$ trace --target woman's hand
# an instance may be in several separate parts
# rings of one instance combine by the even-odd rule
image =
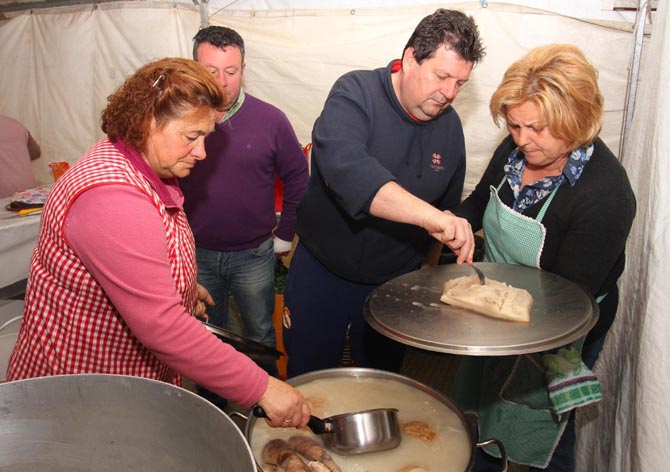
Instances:
[[[193,312],[193,316],[207,320],[208,318],[206,311],[207,306],[214,306],[215,303],[211,295],[205,287],[199,284],[196,284],[196,296],[197,300]]]
[[[291,427],[300,428],[305,426],[309,420],[311,413],[309,406],[300,391],[280,380],[270,376],[266,390],[258,403],[265,411],[267,418],[266,420],[269,425],[275,427]]]

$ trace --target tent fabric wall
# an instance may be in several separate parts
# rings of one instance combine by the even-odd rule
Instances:
[[[670,146],[670,87],[670,9],[667,2],[660,2],[652,34],[641,72],[642,81],[637,97],[630,133],[624,149],[623,161],[636,194],[638,209],[627,247],[627,267],[620,282],[622,304],[595,369],[604,387],[604,400],[585,411],[582,417],[581,441],[578,445],[579,471],[621,471],[640,472],[664,470],[667,466],[667,450],[670,437],[670,418],[667,401],[670,384],[669,358],[670,330],[667,312],[670,302],[668,261],[670,257],[670,195],[667,190],[670,173],[670,162],[667,157]]]
[[[108,95],[139,66],[154,59],[167,56],[190,56],[193,37],[200,25],[200,14],[193,5],[128,2],[37,11],[17,16],[0,27],[0,54],[11,66],[0,70],[3,92],[0,98],[0,109],[23,122],[41,142],[44,156],[34,164],[38,179],[49,181],[47,162],[63,160],[73,162],[103,134],[99,129],[99,116]],[[420,19],[435,9],[435,4],[403,8],[302,10],[222,11],[210,18],[210,24],[225,24],[239,31],[245,39],[247,47],[245,86],[247,91],[276,105],[286,112],[303,144],[310,140],[311,128],[334,81],[348,70],[382,67],[401,55],[405,42]],[[474,70],[470,82],[458,97],[455,106],[464,124],[468,154],[468,171],[465,194],[472,190],[497,144],[506,132],[494,126],[488,112],[488,100],[507,66],[531,47],[548,42],[569,42],[582,47],[600,71],[600,80],[606,99],[606,117],[602,137],[613,150],[618,148],[627,79],[627,71],[633,44],[629,25],[612,28],[545,12],[507,5],[491,5],[483,9],[477,1],[450,5],[472,14],[478,23],[487,49],[487,56]]]
[[[106,98],[129,75],[142,64],[161,57],[188,55],[191,47],[190,39],[198,27],[197,13],[191,8],[186,10],[170,6],[143,8],[131,3],[76,7],[30,12],[17,16],[0,27],[0,55],[5,65],[0,71],[0,82],[2,89],[0,96],[0,111],[19,120],[31,131],[42,147],[42,157],[34,162],[33,167],[39,180],[46,182],[51,180],[47,163],[54,161],[75,161],[103,135],[100,129],[100,114],[106,103]]]
[[[580,416],[579,471],[634,471],[659,470],[669,427],[663,398],[669,384],[667,368],[667,323],[663,317],[663,307],[668,305],[667,274],[662,263],[668,260],[667,198],[661,191],[668,169],[660,154],[670,148],[667,117],[661,112],[668,109],[668,62],[653,58],[668,58],[667,31],[656,23],[652,58],[647,62],[639,97],[645,104],[635,111],[632,133],[624,157],[638,196],[638,215],[629,244],[629,261],[622,285],[621,312],[596,369],[606,389],[604,402]],[[25,12],[0,25],[0,53],[4,67],[0,69],[0,111],[21,120],[42,144],[43,157],[34,163],[39,180],[50,181],[46,163],[63,160],[73,162],[102,136],[98,121],[108,95],[132,72],[146,62],[166,56],[191,56],[191,40],[201,22],[199,10],[193,5],[130,2]],[[311,128],[336,77],[352,69],[382,67],[398,56],[418,20],[435,9],[436,5],[414,5],[410,7],[309,10],[219,11],[210,18],[210,23],[231,26],[242,34],[247,44],[245,90],[285,110],[303,144],[310,140]],[[473,188],[504,131],[495,127],[488,113],[488,100],[507,66],[531,47],[550,42],[572,43],[583,49],[599,70],[606,110],[602,139],[617,152],[634,38],[630,24],[603,25],[537,10],[491,3],[483,9],[478,2],[445,5],[463,10],[476,17],[488,52],[455,103],[464,124],[468,154],[468,171],[465,194]]]

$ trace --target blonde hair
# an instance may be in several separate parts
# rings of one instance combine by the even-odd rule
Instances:
[[[541,122],[547,124],[553,136],[570,144],[571,150],[591,144],[597,137],[602,127],[604,100],[598,86],[598,72],[578,47],[565,44],[550,44],[532,49],[522,58],[509,67],[496,91],[492,95],[489,106],[494,122],[499,126],[500,120],[506,120],[508,107],[523,104],[530,101],[538,107]]]

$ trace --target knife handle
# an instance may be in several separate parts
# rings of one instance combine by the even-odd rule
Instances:
[[[20,216],[24,216],[37,212],[41,212],[43,208],[44,207],[41,207],[37,208],[28,208],[20,210],[16,213]]]

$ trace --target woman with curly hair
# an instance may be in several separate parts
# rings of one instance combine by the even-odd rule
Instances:
[[[196,163],[205,158],[204,138],[213,130],[216,116],[223,108],[226,97],[218,82],[202,65],[188,59],[166,58],[143,66],[110,96],[102,117],[102,129],[108,136],[92,147],[54,186],[44,207],[38,243],[32,256],[21,331],[8,367],[7,380],[53,375],[91,373],[132,375],[180,384],[180,374],[245,407],[258,403],[265,409],[271,426],[304,426],[309,418],[309,408],[299,391],[270,376],[250,359],[219,340],[195,317],[204,314],[204,303],[214,303],[205,289],[196,283],[195,243],[183,209],[183,198],[177,179],[187,176]]]

